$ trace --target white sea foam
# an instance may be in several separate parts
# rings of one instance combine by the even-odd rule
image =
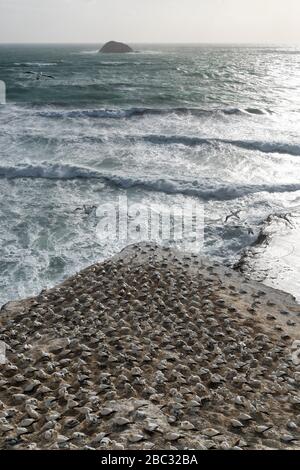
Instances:
[[[119,247],[93,245],[95,221],[81,210],[84,205],[98,205],[100,200],[110,203],[122,193],[137,202],[172,206],[173,202],[184,203],[187,199],[204,201],[206,208],[206,254],[216,256],[220,261],[233,264],[239,257],[241,251],[255,241],[262,221],[271,214],[282,211],[290,212],[294,198],[299,196],[300,148],[299,134],[300,104],[297,88],[299,81],[299,51],[289,48],[219,48],[188,46],[187,52],[181,47],[140,46],[141,51],[122,57],[98,55],[97,45],[82,46],[56,46],[49,55],[44,47],[23,49],[17,56],[8,54],[3,64],[4,70],[11,77],[8,104],[0,109],[0,182],[2,198],[0,236],[1,240],[0,257],[6,265],[0,276],[0,299],[14,299],[18,288],[21,296],[29,295],[45,285],[54,284],[82,267],[109,255]],[[55,69],[56,80],[24,80],[20,73],[26,70],[42,70],[43,66]],[[241,210],[240,220],[232,218],[224,222],[229,214]],[[273,268],[272,277],[277,275]]]
[[[295,192],[300,190],[300,184],[257,184],[247,185],[227,184],[221,183],[213,179],[206,178],[194,179],[178,179],[163,177],[154,177],[123,174],[114,174],[86,167],[66,164],[49,164],[45,162],[40,164],[20,164],[13,166],[0,166],[0,178],[15,179],[27,178],[36,179],[63,180],[86,179],[97,179],[102,180],[121,188],[126,189],[138,187],[145,190],[163,192],[167,194],[181,194],[203,198],[205,200],[213,199],[218,200],[228,200],[238,198],[250,194],[267,192],[272,193],[276,193]]]
[[[94,55],[99,53],[99,49],[95,50],[83,50],[79,52],[73,52],[72,55]]]
[[[298,207],[294,207],[293,212],[289,214],[281,214],[269,216],[267,220],[263,222],[261,231],[258,239],[254,246],[246,250],[243,256],[243,272],[251,277],[259,280],[270,286],[284,290],[293,294],[300,303],[300,246],[299,242],[300,236],[300,198]]]
[[[30,67],[35,67],[33,66],[42,67],[52,66],[56,66],[59,64],[56,62],[50,62],[52,63],[46,62],[27,62],[19,63],[18,62],[14,63],[15,66]]]

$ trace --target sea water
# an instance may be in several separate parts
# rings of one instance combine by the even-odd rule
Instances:
[[[262,46],[134,45],[134,54],[98,54],[99,45],[0,45],[0,79],[6,84],[6,104],[0,107],[0,303],[38,293],[41,289],[54,285],[87,265],[107,258],[130,242],[109,237],[101,242],[97,236],[97,206],[105,204],[115,204],[119,197],[126,197],[130,203],[157,204],[163,212],[189,203],[204,205],[205,233],[202,252],[228,265],[235,265],[257,240],[267,221],[272,219],[272,243],[263,244],[257,260],[252,256],[250,275],[278,288],[286,289],[299,298],[300,286],[299,222],[300,198],[300,49],[295,47]],[[268,263],[262,267],[263,256],[267,257]],[[275,218],[276,213],[288,218]]]

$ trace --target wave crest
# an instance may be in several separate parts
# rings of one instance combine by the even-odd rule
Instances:
[[[218,138],[205,138],[189,136],[146,135],[141,139],[152,144],[161,145],[165,144],[166,145],[179,144],[192,147],[194,146],[205,145],[228,144],[240,148],[253,151],[259,151],[265,153],[289,154],[295,156],[300,156],[300,145],[291,143],[247,140],[222,139]]]
[[[204,179],[198,180],[186,179],[162,178],[139,176],[128,176],[120,174],[113,174],[85,167],[65,164],[54,164],[50,165],[45,162],[38,165],[28,164],[21,164],[14,166],[4,166],[0,167],[0,178],[15,179],[27,178],[36,179],[40,178],[52,180],[96,179],[123,189],[138,188],[150,191],[154,191],[163,192],[169,194],[183,194],[198,197],[204,200],[229,200],[260,192],[291,192],[300,190],[300,184],[278,185],[238,185],[227,183],[218,183],[212,179]]]
[[[190,115],[197,117],[207,117],[221,115],[239,115],[254,114],[256,115],[265,114],[265,110],[245,109],[245,110],[237,108],[209,109],[191,108],[187,107],[163,108],[144,108],[132,107],[134,108],[122,109],[123,108],[115,109],[110,109],[106,108],[94,109],[52,110],[40,111],[39,114],[41,117],[52,118],[82,118],[86,117],[91,118],[111,118],[118,119],[151,116],[151,115],[162,116],[173,114],[180,116]],[[92,85],[97,87],[99,85]]]

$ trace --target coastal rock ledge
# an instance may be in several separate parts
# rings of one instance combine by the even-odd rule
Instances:
[[[101,48],[99,52],[102,53],[128,53],[133,52],[133,49],[129,46],[126,44],[119,42],[113,41],[109,41]]]
[[[0,310],[0,338],[6,345],[6,362],[0,366],[0,408],[2,419],[0,426],[0,449],[87,449],[108,450],[161,449],[168,450],[203,449],[300,449],[299,357],[296,349],[300,339],[300,308],[290,296],[253,281],[247,281],[239,274],[208,259],[151,244],[139,244],[127,248],[113,258],[85,269],[55,288],[41,292],[37,297],[8,304]]]

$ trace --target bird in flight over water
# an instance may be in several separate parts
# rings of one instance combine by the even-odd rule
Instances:
[[[231,218],[235,218],[239,220],[240,220],[239,214],[243,211],[241,210],[239,210],[235,212],[232,212],[226,217],[225,222],[226,224]]]
[[[249,235],[254,235],[254,231],[250,225],[246,221],[240,225],[235,225],[234,228],[239,229],[237,228],[242,229],[246,228]],[[226,225],[228,221],[232,218],[241,221],[239,214],[244,211],[240,210],[236,210],[238,211],[232,212],[226,217],[224,224],[225,223]]]
[[[36,75],[36,80],[40,80],[45,77],[46,78],[56,79],[55,78],[55,77],[51,75],[48,75],[42,72],[39,72],[29,71],[27,72],[23,72],[26,74]]]

